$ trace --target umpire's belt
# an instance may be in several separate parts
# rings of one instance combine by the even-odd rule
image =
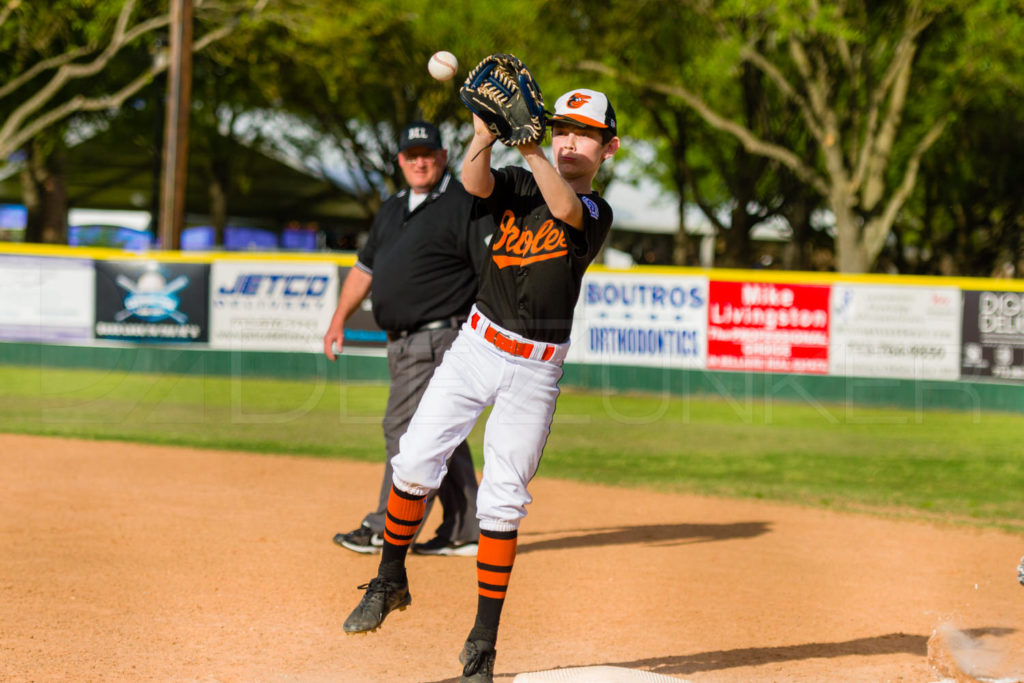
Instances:
[[[431,321],[407,330],[390,330],[386,332],[388,341],[395,341],[409,336],[409,335],[424,331],[446,329],[458,329],[466,319],[453,316],[453,317]]]
[[[561,361],[565,357],[569,344],[554,344],[516,339],[509,333],[491,323],[479,312],[474,308],[469,319],[470,325],[475,332],[482,335],[483,339],[505,353],[528,359],[546,361]]]

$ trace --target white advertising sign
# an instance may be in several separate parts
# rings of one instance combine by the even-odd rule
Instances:
[[[953,380],[959,377],[961,299],[959,289],[948,287],[902,287],[836,284],[832,287],[830,374],[850,376]]]
[[[269,262],[253,261],[216,261],[211,266],[209,339],[211,347],[244,351],[263,350],[308,352],[313,353],[322,352],[322,339],[335,309],[338,297],[338,277],[336,265],[329,263]]]
[[[72,341],[92,338],[95,298],[95,279],[92,260],[0,255],[0,339],[19,341]]]
[[[571,347],[568,360],[581,363],[633,365],[673,368],[704,368],[706,358],[708,279],[704,277],[690,277],[605,273],[588,273],[584,278],[575,316]]]

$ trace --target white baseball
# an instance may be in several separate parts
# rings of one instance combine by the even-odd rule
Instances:
[[[452,78],[455,74],[458,68],[458,60],[452,53],[445,51],[438,51],[433,54],[428,63],[428,70],[431,76],[437,80],[442,81],[446,81]]]

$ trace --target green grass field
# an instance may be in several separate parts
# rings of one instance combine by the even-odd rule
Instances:
[[[1024,532],[1024,422],[1019,414],[924,412],[849,406],[619,394],[566,390],[562,395],[539,475],[609,484],[792,502],[807,505],[964,522]],[[152,375],[29,367],[0,366],[0,432],[121,440],[221,449],[380,461],[383,447],[380,425],[387,394],[386,385],[278,381],[244,377]],[[481,457],[482,420],[471,437],[475,457]]]

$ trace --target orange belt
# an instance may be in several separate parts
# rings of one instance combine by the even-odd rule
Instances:
[[[534,344],[519,342],[500,333],[489,324],[484,332],[484,339],[500,350],[512,355],[529,359],[534,349]],[[546,344],[540,360],[547,361],[554,355],[555,349],[554,345]],[[474,314],[471,319],[471,326],[476,330],[481,318],[480,314]]]

